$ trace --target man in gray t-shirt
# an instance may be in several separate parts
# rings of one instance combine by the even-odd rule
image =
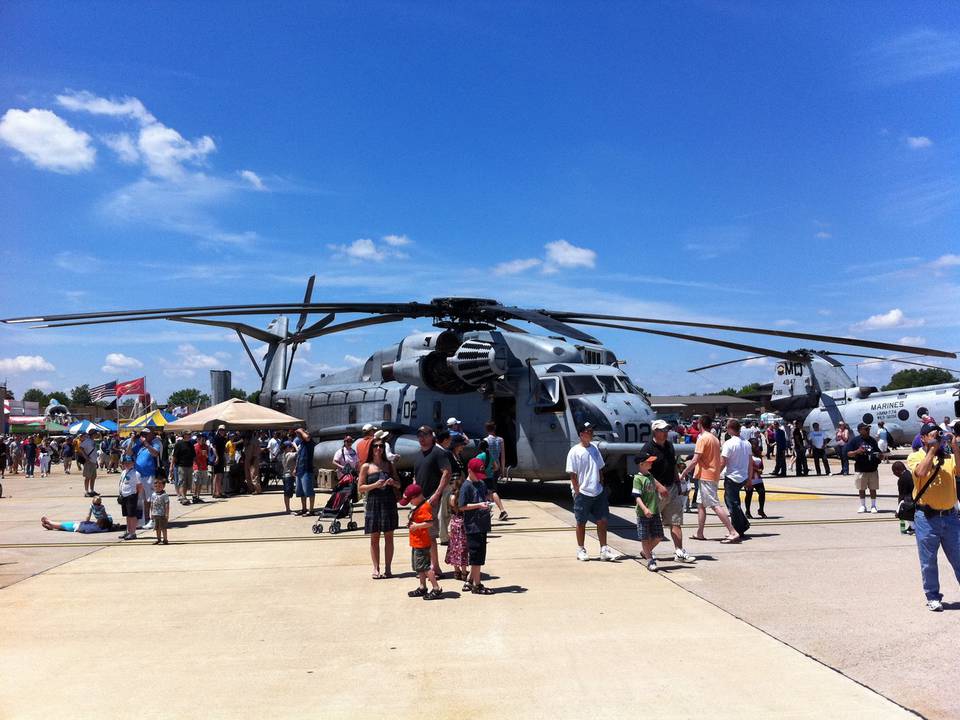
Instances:
[[[439,533],[439,505],[444,490],[449,482],[451,474],[451,465],[446,451],[436,445],[433,430],[425,425],[419,428],[417,434],[420,447],[420,451],[415,458],[414,467],[415,483],[419,485],[434,511],[434,517],[430,530],[431,545],[430,549],[431,563],[437,578],[441,577],[438,555],[437,540]]]

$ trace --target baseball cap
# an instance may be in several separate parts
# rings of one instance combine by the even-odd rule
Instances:
[[[484,461],[478,458],[473,458],[468,461],[467,466],[468,470],[474,473],[478,479],[486,479],[485,466]]]
[[[446,423],[448,427],[453,425],[460,424],[460,421],[455,417],[451,417],[447,419]]]
[[[411,500],[419,495],[422,495],[422,489],[417,483],[413,483],[404,490],[403,495],[399,503],[401,505],[407,505]]]
[[[375,429],[374,425],[370,423],[367,423],[362,426],[362,432],[365,433],[369,432],[371,430]]]
[[[457,433],[452,435],[452,445],[455,446],[466,445],[467,441],[463,434]]]
[[[224,431],[226,430],[226,426],[221,424],[217,427],[217,431],[224,430]]]
[[[668,422],[662,419],[658,419],[653,422],[650,428],[655,431],[660,430],[668,430],[670,426]]]
[[[643,463],[650,459],[656,459],[656,454],[652,452],[648,451],[641,451],[635,458],[635,463],[639,464]]]
[[[594,426],[589,422],[582,422],[578,427],[578,433],[588,432],[593,432]]]
[[[934,423],[925,423],[921,428],[919,434],[922,436],[934,431],[941,431],[941,428]]]
[[[418,428],[417,433],[419,435],[426,435],[433,436],[433,430],[430,426],[422,425]]]

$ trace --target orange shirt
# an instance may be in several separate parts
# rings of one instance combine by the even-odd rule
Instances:
[[[721,446],[718,438],[712,432],[704,431],[698,436],[695,448],[695,453],[700,455],[695,475],[698,479],[715,482],[719,480],[719,470],[721,458]]]
[[[409,536],[410,546],[413,548],[430,548],[431,542],[429,528],[410,529]],[[433,518],[433,511],[429,501],[424,501],[421,505],[411,511],[410,516],[411,522],[416,523],[430,522]]]
[[[364,436],[359,439],[354,445],[354,449],[357,453],[358,459],[358,465],[357,470],[359,473],[359,470],[362,465],[371,461],[370,454],[370,446],[374,439],[372,436],[368,437]]]

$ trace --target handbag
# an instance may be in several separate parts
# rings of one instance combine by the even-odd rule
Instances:
[[[920,499],[930,485],[937,477],[945,459],[941,457],[932,474],[915,497],[906,498],[900,501],[896,513],[897,518],[904,521],[913,521],[915,516],[916,507]]]

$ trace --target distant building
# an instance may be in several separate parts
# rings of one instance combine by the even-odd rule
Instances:
[[[729,395],[694,395],[692,396],[651,396],[650,401],[652,407],[658,416],[668,416],[689,419],[695,415],[710,414],[714,416],[734,417],[741,418],[747,415],[758,413],[760,405],[755,400]]]

